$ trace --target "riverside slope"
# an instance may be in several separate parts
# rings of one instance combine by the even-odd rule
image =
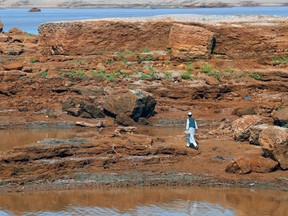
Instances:
[[[66,188],[67,181],[70,186],[85,187],[147,185],[227,185],[268,187],[288,189],[286,165],[281,168],[278,160],[265,157],[260,137],[267,142],[284,143],[279,152],[277,146],[270,151],[271,155],[275,152],[286,159],[287,129],[281,129],[281,140],[277,141],[263,138],[276,136],[265,136],[254,133],[253,143],[259,145],[250,145],[247,139],[252,132],[249,127],[258,123],[268,124],[270,133],[278,133],[280,129],[271,125],[276,122],[284,125],[288,122],[284,112],[288,104],[288,59],[287,18],[280,18],[257,16],[219,16],[206,16],[204,21],[194,21],[191,16],[176,17],[151,19],[118,19],[47,23],[40,26],[40,35],[33,35],[14,29],[0,35],[0,101],[1,129],[59,126],[63,125],[74,126],[80,121],[90,126],[101,122],[102,129],[93,128],[79,131],[73,140],[46,140],[27,146],[22,146],[0,153],[0,184],[3,190],[23,190],[29,187],[37,187],[47,189],[55,187]],[[197,135],[200,145],[199,151],[185,147],[185,133],[152,136],[142,133],[123,133],[114,129],[120,124],[129,124],[147,129],[161,127],[166,130],[168,126],[184,128],[187,111],[192,111],[199,125]],[[114,108],[133,105],[135,100],[127,100],[128,91],[146,92],[156,100],[155,115],[149,118],[132,119],[130,114],[126,112],[120,117],[114,112],[104,112],[98,115],[109,101],[116,101]],[[235,139],[236,131],[241,139]],[[108,100],[114,97],[119,100]]]

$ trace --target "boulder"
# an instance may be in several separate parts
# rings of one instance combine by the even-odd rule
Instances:
[[[132,126],[136,124],[134,120],[132,118],[125,114],[121,113],[117,115],[116,118],[116,123],[120,125],[127,126]]]
[[[241,117],[245,115],[252,115],[256,114],[255,107],[253,106],[246,106],[248,107],[235,108],[232,113],[233,115],[237,115],[237,116]]]
[[[276,126],[271,126],[267,128],[266,128],[260,133],[259,138],[259,142],[266,156],[279,162],[281,168],[285,170],[288,169],[288,130],[287,128],[283,128]]]
[[[12,63],[8,63],[4,65],[4,69],[6,70],[10,70],[8,71],[13,70],[22,70],[23,66],[23,62],[10,62]]]
[[[227,166],[225,170],[225,172],[231,173],[242,174],[247,174],[252,172],[261,173],[268,173],[276,170],[278,166],[278,162],[275,161],[269,158],[267,158],[260,156],[254,156],[250,157],[241,157],[235,160],[230,162]]]
[[[3,30],[3,24],[4,23],[0,22],[0,34]]]
[[[234,131],[234,139],[238,141],[244,141],[248,139],[250,135],[250,128],[253,126],[262,124],[269,123],[270,119],[256,115],[247,115],[245,116],[240,118],[232,122],[231,127],[232,127],[232,131]]]
[[[91,116],[90,118],[104,118],[105,116],[102,108],[97,105],[93,104],[86,103],[85,105],[84,103],[84,105],[80,107],[80,114],[81,112],[80,117],[82,114],[85,115],[82,113],[87,113],[85,117],[88,118],[89,118],[89,115]]]
[[[9,46],[4,50],[3,51],[4,54],[12,56],[18,56],[22,54],[23,52],[24,54],[25,49],[24,51],[23,45],[13,44],[9,44]]]
[[[112,116],[115,117],[120,114],[125,114],[127,115],[135,121],[137,122],[140,117],[148,118],[152,116],[154,114],[154,110],[156,105],[156,101],[150,93],[140,90],[124,90],[120,91],[114,91],[105,99],[104,104],[104,109],[107,114]]]
[[[259,140],[259,136],[262,131],[268,127],[270,126],[265,124],[264,124],[262,125],[256,125],[249,128],[250,132],[249,143],[254,145],[258,145],[258,146],[260,145]]]
[[[277,111],[275,110],[272,115],[273,118],[277,124],[277,125],[281,125],[280,126],[284,124],[288,123],[288,106],[284,107],[284,108]]]
[[[172,54],[171,52],[172,57],[184,60],[201,59],[206,59],[210,58],[214,44],[215,39],[214,37],[214,33],[210,31],[200,27],[180,24],[174,24],[171,29],[169,36],[169,45],[171,48]]]
[[[8,42],[9,38],[10,37],[4,34],[0,34],[0,42],[5,42],[3,43]]]
[[[101,118],[105,117],[103,109],[97,104],[96,104],[81,100],[82,99],[68,97],[62,104],[62,110],[67,112],[68,115],[85,118]]]

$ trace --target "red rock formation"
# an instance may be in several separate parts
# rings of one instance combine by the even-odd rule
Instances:
[[[270,126],[262,131],[259,137],[259,142],[262,147],[262,148],[267,155],[268,156],[273,159],[279,162],[280,165],[282,169],[288,169],[288,129],[274,126]]]
[[[288,24],[279,22],[259,24],[252,23],[218,24],[198,24],[186,22],[184,23],[177,23],[174,21],[124,21],[103,20],[97,21],[50,23],[44,24],[39,27],[40,37],[40,46],[43,54],[62,55],[89,55],[98,54],[104,51],[137,50],[141,50],[145,48],[152,50],[165,50],[170,46],[172,49],[172,55],[177,58],[186,58],[191,59],[198,58],[209,58],[210,54],[232,59],[244,59],[248,60],[252,59],[265,60],[270,59],[275,56],[280,56],[284,57],[288,55],[288,38],[286,32]]]
[[[50,23],[39,26],[40,38],[40,44],[43,54],[62,55],[87,55],[98,54],[104,51],[138,50],[142,50],[144,48],[156,50],[165,50],[168,45],[168,39],[169,33],[172,23],[164,22],[134,22],[112,21],[86,21],[84,22]]]
[[[214,39],[214,33],[205,29],[200,27],[180,24],[176,24],[172,26],[169,37],[169,45],[172,50],[172,57],[177,58],[184,60],[201,59],[206,59],[210,57],[212,52],[212,47]]]

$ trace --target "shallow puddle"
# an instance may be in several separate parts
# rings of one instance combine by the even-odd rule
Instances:
[[[173,136],[184,135],[184,132],[185,128],[183,127],[160,127],[154,126],[156,127],[150,126],[140,126],[142,127],[137,127],[137,129],[136,133],[141,134],[147,135],[150,136]]]
[[[84,190],[64,191],[9,193],[0,195],[0,215],[156,215],[179,216],[185,215],[226,216],[244,216],[285,215],[288,211],[288,192],[278,191],[244,189],[236,188],[205,188],[187,187],[183,188],[169,187],[163,187],[161,188],[137,188],[119,189],[115,188],[104,190]]]
[[[92,135],[98,133],[99,129],[83,128],[79,128],[75,129],[29,129],[23,130],[25,129],[5,130],[0,130],[0,151],[6,151],[11,149],[17,146],[22,146],[30,144],[35,143],[44,139],[50,138],[61,139],[71,139],[77,137]],[[138,134],[142,134],[150,136],[172,136],[183,135],[184,128],[180,127],[162,127],[142,126],[138,126],[136,133]],[[115,128],[104,128],[101,133],[106,135],[114,132]]]
[[[12,149],[13,147],[26,145],[29,144],[35,143],[40,140],[46,139],[46,138],[67,139],[73,138],[77,135],[77,130],[73,129],[28,129],[26,130],[0,130],[0,151],[4,151]]]

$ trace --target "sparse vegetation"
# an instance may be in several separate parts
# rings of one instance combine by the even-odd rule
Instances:
[[[111,82],[114,82],[115,80],[115,75],[113,74],[106,74],[106,79]]]
[[[88,79],[88,76],[81,70],[77,70],[79,71],[72,71],[68,73],[66,73],[66,75],[71,81],[80,80]]]
[[[38,77],[45,79],[47,78],[48,72],[47,70],[41,70],[43,71],[39,71],[37,74]]]
[[[186,71],[189,72],[193,71],[195,69],[194,65],[190,64],[187,64],[186,67]]]
[[[123,56],[131,53],[131,52],[127,50],[122,50],[124,51],[120,51],[118,54],[123,57]]]
[[[279,65],[286,64],[288,63],[288,57],[279,58],[273,57],[272,60],[275,65]]]
[[[250,73],[249,76],[250,77],[256,80],[262,80],[263,76],[262,78],[262,75],[254,72],[252,73]]]
[[[165,72],[164,75],[165,79],[169,79],[172,78],[172,73],[170,72]]]
[[[181,78],[186,80],[190,80],[192,77],[190,73],[185,71],[186,72],[182,72],[180,76],[181,76]]]
[[[144,48],[142,51],[142,53],[149,53],[150,52],[148,48]]]
[[[109,59],[104,63],[107,65],[112,64],[114,62],[113,59]]]
[[[85,63],[81,60],[76,60],[72,62],[72,64],[77,65],[83,65]]]
[[[167,49],[166,52],[167,55],[171,55],[172,51],[171,49]]]
[[[287,107],[288,105],[288,104],[282,104],[282,105],[278,107],[274,110],[279,111],[280,111]]]
[[[228,67],[226,68],[222,68],[221,71],[224,72],[233,73],[235,70],[232,68]]]
[[[99,71],[95,71],[95,70],[90,71],[91,76],[92,74],[93,79],[97,80],[98,81],[104,81],[106,79],[105,74],[106,72],[104,68],[100,69]]]
[[[30,59],[30,63],[36,63],[40,61],[37,59]]]
[[[206,73],[214,73],[215,71],[215,69],[212,65],[208,64],[203,64],[200,69],[201,72]]]
[[[146,73],[141,72],[141,74],[140,78],[143,80],[147,80],[151,78],[152,77],[148,74],[144,74]]]

